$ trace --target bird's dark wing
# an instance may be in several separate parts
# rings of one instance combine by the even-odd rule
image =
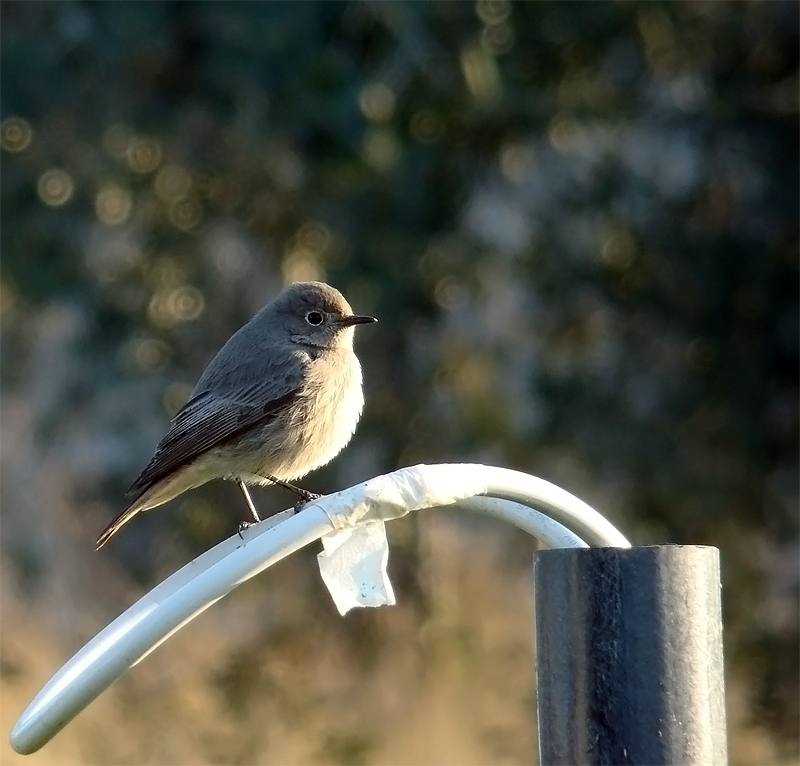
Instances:
[[[304,365],[298,364],[282,370],[280,377],[270,375],[271,370],[262,371],[261,379],[235,385],[232,380],[218,379],[214,387],[197,392],[176,415],[169,431],[158,445],[150,462],[128,491],[129,496],[138,496],[160,479],[192,461],[211,448],[229,440],[258,425],[265,424],[284,408],[290,406],[297,398],[302,386]]]

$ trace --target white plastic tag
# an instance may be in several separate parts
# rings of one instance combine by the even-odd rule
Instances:
[[[394,593],[387,573],[388,547],[384,523],[380,521],[363,523],[351,529],[333,533],[322,537],[324,551],[317,555],[321,576],[342,616],[355,607],[373,607],[396,604]]]

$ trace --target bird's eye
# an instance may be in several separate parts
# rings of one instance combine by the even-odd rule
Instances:
[[[308,324],[313,326],[317,326],[321,325],[324,321],[324,317],[321,312],[312,310],[306,313],[305,318]]]

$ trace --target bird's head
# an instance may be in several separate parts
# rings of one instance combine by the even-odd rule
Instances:
[[[279,325],[287,331],[292,342],[324,348],[352,345],[354,327],[359,324],[370,323],[377,321],[375,317],[354,314],[348,302],[338,290],[322,282],[298,282],[288,286],[266,307]]]

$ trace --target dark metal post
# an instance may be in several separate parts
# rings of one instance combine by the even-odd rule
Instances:
[[[534,555],[537,687],[540,761],[543,766],[590,764],[600,766],[682,764],[721,766],[727,762],[720,592],[719,553],[716,548],[699,546],[656,546],[629,548],[552,549]]]

